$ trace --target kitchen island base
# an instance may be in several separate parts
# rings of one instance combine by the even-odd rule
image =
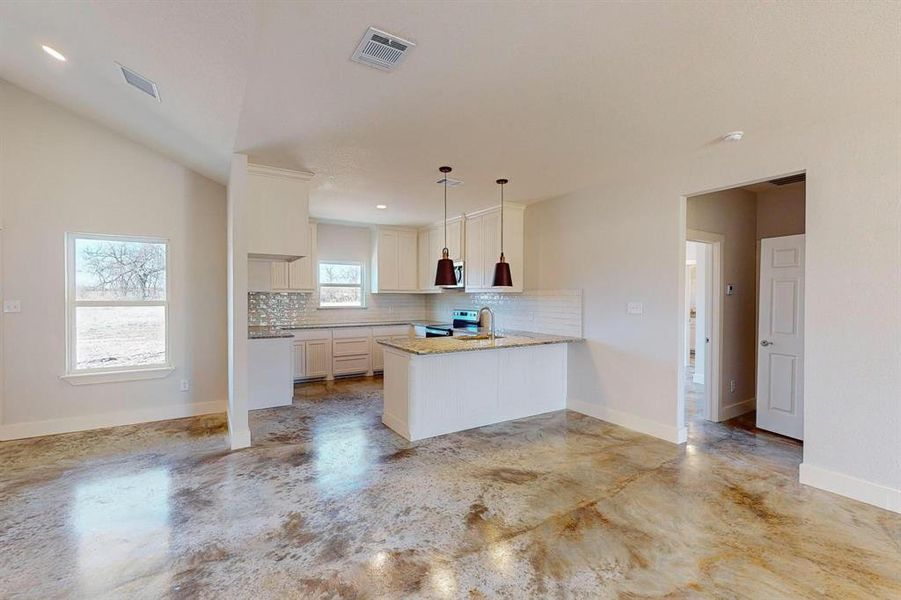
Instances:
[[[384,348],[384,404],[382,422],[403,437],[411,441],[564,409],[566,405],[567,344],[560,343],[511,348],[483,349],[478,351],[431,354],[414,354],[389,347]]]

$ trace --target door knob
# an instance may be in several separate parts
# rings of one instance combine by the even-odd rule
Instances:
[[[766,347],[774,344],[771,342],[767,340],[762,340],[760,343],[761,346]]]

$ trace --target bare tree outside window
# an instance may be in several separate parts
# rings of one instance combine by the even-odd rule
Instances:
[[[92,240],[78,240],[75,247],[78,254],[78,263],[79,287],[77,291],[79,299],[88,299],[92,297],[113,297],[140,300],[157,300],[165,294],[165,275],[166,271],[165,248],[164,244]]]
[[[77,372],[142,368],[167,365],[167,244],[163,241],[107,236],[71,234],[68,243],[70,345],[69,350],[69,372]]]
[[[348,263],[320,262],[319,267],[319,301],[320,307],[362,307],[364,296],[362,287],[363,269],[361,263]]]

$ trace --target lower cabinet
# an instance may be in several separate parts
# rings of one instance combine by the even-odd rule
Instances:
[[[304,380],[348,375],[367,374],[384,369],[384,359],[383,348],[377,341],[406,338],[410,333],[410,326],[406,325],[393,326],[349,327],[294,330],[292,369],[294,380]]]
[[[325,339],[306,341],[305,360],[305,377],[328,377],[330,374],[331,340]]]

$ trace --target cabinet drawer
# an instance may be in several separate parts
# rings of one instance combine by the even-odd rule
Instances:
[[[339,375],[359,373],[365,373],[369,371],[370,360],[369,353],[361,356],[334,356],[333,371],[334,375]]]
[[[296,329],[298,330],[291,330],[295,340],[302,340],[306,341],[311,340],[331,340],[332,334],[330,329]]]
[[[337,327],[332,330],[334,339],[366,338],[370,337],[371,331],[371,327]]]
[[[372,333],[373,337],[378,337],[380,338],[390,336],[397,336],[409,334],[411,327],[410,325],[397,325],[393,326],[377,326],[372,328]]]
[[[344,339],[335,339],[333,343],[333,353],[334,357],[356,355],[368,355],[370,351],[370,341],[368,337],[366,338]]]

